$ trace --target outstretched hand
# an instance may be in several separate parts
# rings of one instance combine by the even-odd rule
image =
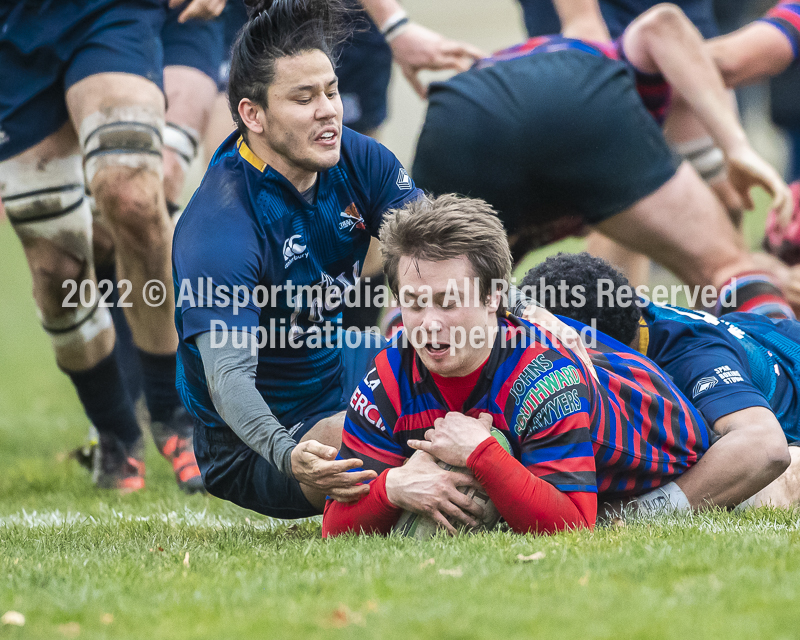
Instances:
[[[772,208],[777,211],[779,224],[783,229],[790,222],[794,205],[790,189],[774,168],[748,145],[735,152],[728,155],[727,159],[729,179],[741,197],[746,209],[752,209],[754,205],[749,191],[754,187],[760,186],[768,192],[772,198]]]
[[[427,98],[427,87],[423,85],[418,76],[420,70],[446,70],[467,71],[476,60],[487,56],[484,52],[470,44],[451,40],[427,28],[412,22],[398,35],[390,43],[394,60],[400,67],[404,75],[421,98]]]
[[[363,461],[356,459],[336,460],[337,450],[314,440],[307,440],[299,443],[292,452],[291,457],[292,473],[297,481],[326,493],[329,497],[340,502],[354,502],[369,492],[369,486],[363,483],[375,478],[377,474],[370,470],[355,472],[349,470],[363,466]]]

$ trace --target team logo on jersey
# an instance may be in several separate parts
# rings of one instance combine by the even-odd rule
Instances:
[[[9,135],[1,128],[0,129],[0,145],[7,143],[10,139]]]
[[[296,234],[287,239],[284,243],[283,250],[283,254],[285,261],[285,268],[288,268],[294,261],[308,256],[306,245],[302,244],[302,237],[300,234]]]
[[[718,382],[717,376],[711,376],[702,378],[697,382],[693,390],[693,398],[695,398],[699,395],[708,390],[716,386]]]
[[[351,203],[346,209],[346,210],[340,213],[340,217],[344,219],[339,224],[339,230],[348,229],[354,229],[366,230],[365,221],[356,208],[354,203]]]
[[[412,187],[412,185],[410,177],[404,168],[401,167],[396,182],[397,187],[401,190],[410,190]]]

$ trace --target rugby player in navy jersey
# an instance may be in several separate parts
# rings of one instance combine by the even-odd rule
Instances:
[[[339,456],[344,461],[359,461],[352,473],[376,472],[368,493],[352,504],[328,500],[323,521],[324,537],[352,531],[388,533],[404,508],[428,516],[453,533],[451,520],[474,526],[481,510],[442,480],[454,473],[440,469],[434,460],[471,470],[475,480],[457,473],[460,484],[479,483],[515,532],[554,532],[565,528],[594,526],[599,502],[637,496],[669,483],[699,461],[711,442],[706,422],[655,365],[629,348],[591,352],[597,379],[576,355],[550,334],[501,311],[503,286],[511,275],[511,253],[498,215],[483,201],[447,195],[411,203],[387,217],[381,230],[385,274],[403,309],[404,332],[374,358],[372,366],[350,399]],[[510,454],[489,434],[494,425],[510,442]]]
[[[524,277],[522,291],[539,299],[550,311],[597,328],[596,341],[611,346],[622,343],[636,349],[658,364],[701,412],[720,438],[693,470],[678,481],[694,507],[705,501],[723,506],[733,506],[756,494],[754,503],[793,504],[800,498],[796,469],[800,461],[797,448],[786,445],[800,441],[800,323],[793,320],[776,321],[751,313],[731,313],[719,319],[704,312],[660,305],[636,296],[624,276],[603,260],[586,254],[560,254],[534,267]],[[546,292],[545,287],[562,287],[564,296]],[[792,467],[775,481],[788,465],[791,451]]]
[[[633,250],[648,254],[691,285],[722,287],[738,274],[759,272],[760,283],[772,289],[774,306],[788,317],[793,315],[774,276],[787,275],[784,270],[760,270],[744,248],[724,208],[688,162],[677,164],[654,120],[648,116],[627,68],[606,45],[555,37],[541,37],[500,52],[466,72],[430,87],[429,107],[417,147],[412,173],[419,187],[433,193],[455,192],[485,199],[496,208],[507,227],[517,259],[532,248],[590,227]],[[743,197],[758,180],[747,169],[745,181],[739,184]],[[743,288],[736,300],[746,305],[750,294]],[[738,132],[731,137],[740,144],[749,146]],[[781,204],[790,202],[783,184]],[[724,91],[717,72],[716,80],[724,99]],[[440,162],[443,151],[451,161]],[[707,116],[719,111],[706,108]]]
[[[131,399],[123,385],[113,329],[105,289],[98,291],[92,243],[92,217],[87,190],[115,241],[117,274],[129,282],[123,302],[143,374],[144,394],[157,447],[172,462],[179,485],[188,491],[203,489],[191,445],[191,424],[174,387],[177,339],[172,320],[171,290],[148,306],[142,298],[146,283],[169,285],[171,228],[164,198],[162,153],[165,104],[162,89],[162,50],[159,39],[165,16],[164,0],[91,0],[71,2],[17,0],[0,4],[0,194],[7,215],[21,241],[32,276],[33,293],[45,331],[50,335],[58,366],[70,377],[88,417],[100,433],[95,483],[129,493],[145,486],[141,434]]]
[[[337,334],[336,319],[341,309],[341,294],[353,286],[359,276],[371,237],[376,235],[384,213],[421,195],[395,156],[377,142],[342,127],[342,107],[330,52],[340,40],[343,7],[334,0],[285,0],[267,3],[242,30],[233,48],[229,85],[230,102],[238,130],[219,147],[203,180],[176,227],[173,254],[177,328],[180,337],[178,386],[186,407],[195,418],[195,452],[208,492],[270,516],[292,518],[321,512],[326,495],[349,500],[368,490],[359,484],[373,474],[344,472],[360,463],[335,461],[347,399],[381,344],[376,336]],[[244,289],[242,309],[214,293],[221,287]],[[272,291],[257,305],[256,289]]]

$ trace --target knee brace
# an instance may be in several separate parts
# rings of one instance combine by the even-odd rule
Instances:
[[[181,168],[186,174],[190,165],[197,155],[199,146],[199,133],[190,127],[181,126],[171,122],[167,122],[164,129],[163,143],[165,148],[171,149],[177,156]]]
[[[79,137],[84,160],[84,168],[87,186],[91,184],[97,172],[106,167],[119,166],[153,171],[158,174],[159,179],[163,179],[162,153],[164,121],[163,116],[151,108],[140,106],[120,106],[93,113],[85,118],[80,126]]]
[[[82,159],[78,154],[70,157],[54,159],[43,163],[36,161],[8,160],[0,164],[0,197],[3,201],[8,219],[24,244],[42,240],[54,245],[57,250],[72,257],[81,265],[81,272],[76,282],[91,278],[94,274],[92,247],[92,214],[84,190]],[[112,324],[108,309],[99,307],[96,298],[92,307],[82,306],[78,299],[75,307],[64,307],[64,313],[57,318],[46,318],[40,313],[40,320],[56,346],[87,342]]]
[[[721,149],[715,146],[714,141],[709,137],[705,137],[675,144],[673,148],[675,152],[692,165],[706,182],[711,182],[724,175],[726,168],[725,157]]]

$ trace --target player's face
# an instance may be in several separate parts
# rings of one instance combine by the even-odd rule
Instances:
[[[488,357],[496,334],[499,293],[488,301],[480,299],[478,280],[468,259],[464,257],[437,262],[418,260],[403,256],[399,262],[398,279],[404,329],[425,366],[432,372],[449,377],[464,376],[476,370]]]
[[[275,77],[267,92],[267,107],[264,113],[264,142],[288,164],[290,169],[298,169],[315,173],[333,167],[339,160],[340,152],[343,108],[338,89],[338,81],[329,58],[321,50],[312,50],[295,56],[279,58],[275,65]]]

